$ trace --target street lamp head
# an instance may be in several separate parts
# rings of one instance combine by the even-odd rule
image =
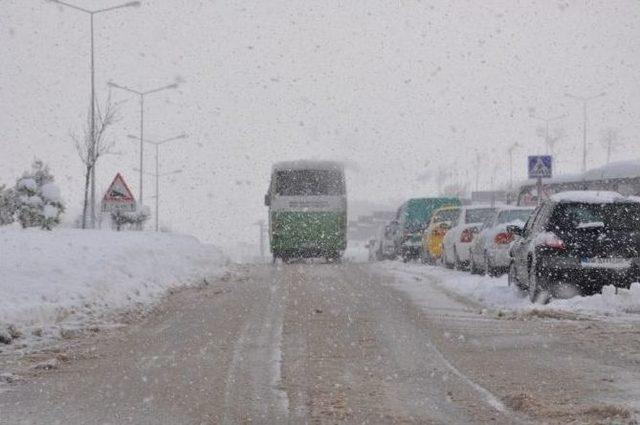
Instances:
[[[124,7],[136,7],[136,8],[141,6],[141,2],[139,1],[132,1],[125,4]]]
[[[139,136],[135,136],[135,135],[130,134],[126,136],[131,139],[139,140]]]

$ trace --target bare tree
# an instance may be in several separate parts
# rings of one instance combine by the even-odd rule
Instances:
[[[619,133],[617,129],[611,127],[607,127],[601,131],[600,140],[601,144],[606,150],[606,163],[609,164],[612,152],[621,145],[619,138]]]
[[[95,134],[91,135],[91,114],[88,114],[88,118],[81,138],[72,134],[71,136],[75,143],[76,150],[85,168],[84,195],[83,201],[82,228],[85,229],[87,225],[87,212],[89,208],[89,191],[92,181],[92,172],[99,158],[111,152],[114,146],[114,142],[106,137],[108,128],[118,121],[118,112],[117,105],[112,102],[110,94],[102,108],[98,103],[96,106],[95,121]]]

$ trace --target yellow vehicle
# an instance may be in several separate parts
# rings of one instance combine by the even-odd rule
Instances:
[[[460,213],[460,206],[448,206],[437,209],[432,216],[427,227],[423,232],[422,239],[421,259],[423,263],[435,263],[441,257],[442,251],[442,242],[447,232],[456,222]]]

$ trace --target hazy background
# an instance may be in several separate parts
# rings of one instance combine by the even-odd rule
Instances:
[[[591,103],[589,167],[604,163],[604,150],[597,139],[603,126],[618,127],[626,147],[614,153],[613,159],[638,158],[637,136],[640,124],[640,3],[636,1],[417,1],[403,0],[265,1],[143,0],[143,6],[96,16],[96,85],[100,99],[106,98],[108,80],[144,90],[181,80],[180,89],[149,96],[146,101],[145,137],[159,139],[185,132],[191,137],[162,147],[161,166],[166,172],[183,167],[184,173],[162,181],[161,219],[175,230],[221,244],[254,243],[258,236],[252,223],[267,214],[262,204],[272,162],[285,159],[310,158],[342,159],[349,162],[349,199],[393,205],[408,196],[435,193],[435,183],[428,178],[441,167],[457,167],[459,180],[475,180],[474,149],[482,151],[480,189],[488,189],[493,174],[500,185],[508,182],[507,147],[517,141],[526,147],[515,152],[516,178],[525,176],[525,155],[544,152],[543,140],[534,133],[539,123],[529,117],[531,107],[540,115],[569,114],[563,123],[568,135],[556,151],[559,170],[577,172],[581,163],[581,106],[563,93],[590,95],[606,90],[607,96]],[[0,0],[0,183],[12,184],[36,155],[50,164],[68,204],[67,219],[73,219],[80,210],[83,170],[68,134],[81,131],[89,104],[89,16],[41,0]],[[104,158],[98,165],[98,187],[101,194],[117,171],[121,171],[137,196],[138,145],[125,135],[138,133],[138,102],[121,91],[112,93],[117,100],[131,99],[122,105],[122,118],[111,134],[121,155]],[[85,8],[100,8],[121,3],[109,0],[74,0]],[[153,193],[152,177],[145,179],[145,200],[151,206]],[[151,151],[147,148],[146,165],[153,165]]]

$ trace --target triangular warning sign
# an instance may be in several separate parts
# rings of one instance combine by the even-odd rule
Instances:
[[[116,201],[127,202],[134,201],[133,195],[120,173],[118,173],[107,190],[103,198],[103,201],[111,202]]]

